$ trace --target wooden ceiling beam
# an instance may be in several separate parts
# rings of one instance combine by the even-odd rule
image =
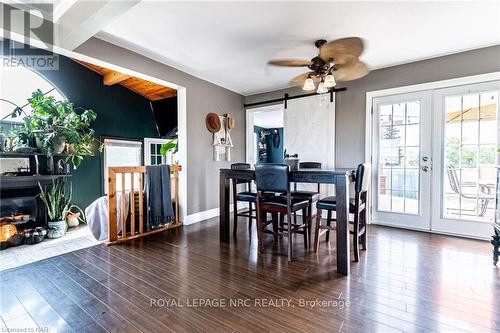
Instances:
[[[104,85],[109,86],[119,83],[126,80],[130,78],[130,76],[125,74],[113,71],[111,71],[103,75],[103,81]]]

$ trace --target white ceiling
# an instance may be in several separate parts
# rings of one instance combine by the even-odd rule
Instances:
[[[254,126],[258,126],[264,128],[282,128],[284,120],[283,105],[279,104],[280,105],[275,105],[267,107],[265,111],[254,112]]]
[[[279,68],[267,66],[266,61],[275,58],[297,58],[311,59],[317,52],[313,44],[316,39],[323,38],[330,40],[351,36],[359,36],[365,40],[366,48],[362,58],[371,69],[379,68],[496,44],[500,44],[500,1],[484,2],[431,2],[421,1],[399,2],[197,2],[143,1],[137,4],[130,5],[123,8],[102,27],[98,37],[135,51],[201,78],[245,95],[287,87],[291,77],[306,71],[300,68]]]

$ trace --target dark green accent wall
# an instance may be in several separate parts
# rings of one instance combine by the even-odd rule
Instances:
[[[59,56],[59,70],[53,70],[37,71],[51,82],[76,106],[94,110],[97,114],[97,118],[94,124],[97,139],[102,135],[109,136],[126,137],[131,138],[158,137],[153,115],[147,99],[118,84],[107,86],[103,85],[102,76],[63,56]],[[96,157],[86,157],[77,170],[72,170],[73,199],[74,203],[84,208],[97,198],[102,195],[102,174],[101,157],[97,151]],[[26,50],[22,53],[40,54],[41,50],[31,51]]]
[[[256,146],[260,139],[260,130],[268,130],[272,131],[276,129],[279,133],[280,137],[280,143],[278,147],[273,147],[273,135],[266,136],[267,152],[267,163],[284,163],[283,155],[284,133],[283,128],[263,128],[258,126],[254,126],[254,131],[257,135],[256,142]]]

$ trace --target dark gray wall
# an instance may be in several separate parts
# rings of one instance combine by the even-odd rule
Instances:
[[[340,82],[337,87],[346,87],[347,91],[336,93],[336,167],[351,167],[364,160],[365,148],[365,128],[366,92],[454,78],[500,71],[500,46],[489,47],[455,54],[382,69],[375,70],[362,79],[350,82]],[[292,88],[245,97],[245,103],[251,103],[281,97],[287,91],[291,96],[305,93],[299,88]]]
[[[187,213],[191,214],[219,207],[218,189],[220,168],[227,167],[233,162],[213,162],[212,136],[205,127],[205,117],[207,113],[214,112],[219,114],[232,113],[236,119],[237,127],[231,132],[234,148],[231,152],[232,160],[236,162],[245,160],[245,121],[243,105],[243,96],[165,65],[136,53],[95,38],[91,39],[76,49],[76,52],[160,79],[177,84],[186,88],[187,102],[187,180],[188,194]]]

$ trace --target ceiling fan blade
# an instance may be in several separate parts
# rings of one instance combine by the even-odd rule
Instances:
[[[335,40],[325,44],[321,46],[319,54],[322,59],[326,61],[336,60],[343,55],[346,54],[358,57],[362,54],[364,47],[362,39],[357,37],[349,37]]]
[[[358,79],[365,76],[369,73],[367,66],[363,62],[359,61],[352,62],[341,65],[336,65],[336,70],[332,72],[334,76],[337,81],[349,81]]]
[[[305,81],[310,75],[315,74],[312,72],[307,72],[297,76],[290,81],[290,84],[294,86],[298,86],[303,85]],[[316,80],[316,78],[312,76],[313,80]]]
[[[285,59],[281,59],[279,60],[272,60],[268,61],[269,66],[270,65],[278,66],[293,67],[306,67],[312,65],[312,62],[309,60],[301,60]]]

